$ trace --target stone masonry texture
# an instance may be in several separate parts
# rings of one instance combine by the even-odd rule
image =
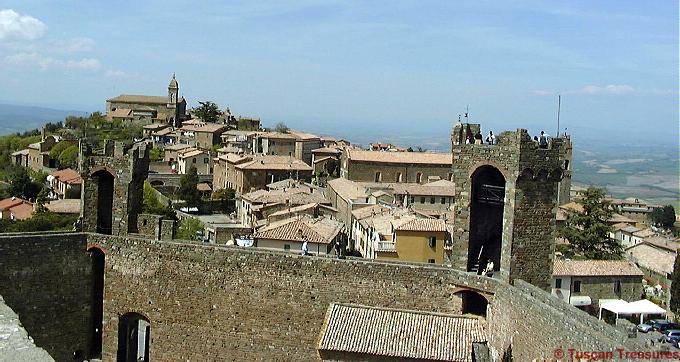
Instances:
[[[318,360],[316,345],[327,308],[331,302],[354,303],[375,306],[452,313],[461,313],[461,300],[456,296],[461,288],[481,291],[490,301],[487,320],[490,350],[499,358],[509,349],[517,361],[551,358],[557,346],[582,350],[643,349],[632,343],[619,331],[556,299],[537,287],[516,279],[513,286],[502,280],[477,276],[440,266],[355,259],[340,260],[323,257],[305,257],[296,254],[257,249],[248,249],[95,234],[62,234],[36,233],[20,235],[0,235],[0,293],[19,316],[29,334],[58,361],[70,361],[74,351],[88,349],[91,336],[90,316],[92,268],[86,249],[96,247],[105,252],[105,265],[103,361],[116,361],[118,317],[129,312],[139,313],[150,319],[151,359],[193,361],[216,360]]]

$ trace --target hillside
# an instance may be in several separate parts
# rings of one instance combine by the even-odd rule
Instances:
[[[86,116],[87,112],[68,110],[61,110],[43,107],[27,106],[4,104],[0,103],[0,135],[11,133],[20,132],[41,127],[44,123],[63,121],[65,117],[70,115],[79,116]]]

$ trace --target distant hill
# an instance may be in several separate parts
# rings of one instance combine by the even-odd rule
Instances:
[[[70,115],[79,116],[87,116],[87,112],[71,110],[61,110],[43,107],[27,106],[4,104],[0,103],[0,135],[24,131],[39,128],[46,123],[53,122],[63,121],[65,117]]]

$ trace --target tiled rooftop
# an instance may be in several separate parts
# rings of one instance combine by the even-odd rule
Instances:
[[[340,222],[327,218],[312,218],[307,215],[300,215],[276,222],[262,228],[253,235],[253,239],[290,240],[302,241],[306,240],[311,243],[327,244],[331,243],[338,233],[342,230],[343,226]]]
[[[436,232],[446,232],[446,226],[444,220],[438,219],[421,218],[417,218],[400,225],[395,229],[402,231],[413,231]]]
[[[485,323],[482,319],[453,315],[407,310],[402,310],[345,304],[330,304],[317,348],[322,351],[333,351],[348,352],[363,355],[390,357],[400,359],[453,361],[472,361],[473,351],[473,343],[486,341]]]

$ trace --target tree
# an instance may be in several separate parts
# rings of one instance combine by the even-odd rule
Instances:
[[[71,145],[62,152],[61,153],[58,158],[58,161],[61,166],[65,168],[71,168],[76,169],[78,160],[79,149],[77,145]]]
[[[152,148],[150,151],[150,160],[153,161],[158,161],[163,160],[164,156],[164,150],[159,148]]]
[[[14,173],[10,177],[10,185],[9,190],[12,196],[22,197],[26,199],[35,199],[40,191],[44,186],[43,185],[33,181],[30,177],[26,169],[21,167],[15,169]]]
[[[220,115],[221,117],[221,112],[218,106],[213,102],[208,101],[204,102],[199,102],[200,106],[196,107],[193,113],[196,117],[201,119],[205,122],[214,123],[218,122]]]
[[[608,224],[608,220],[612,217],[613,212],[608,203],[604,198],[605,194],[604,189],[593,187],[589,187],[584,193],[581,201],[582,211],[570,211],[567,219],[566,227],[559,233],[570,242],[576,253],[580,254],[589,259],[621,259],[623,252],[623,246],[615,239],[610,238],[609,234],[613,228]]]
[[[199,238],[198,236],[202,231],[204,227],[203,223],[199,220],[194,218],[188,218],[182,220],[179,224],[177,234],[177,239],[194,240],[198,240]]]
[[[175,211],[169,205],[165,205],[159,200],[157,196],[157,192],[149,182],[145,180],[143,188],[143,201],[142,208],[143,212],[151,214],[160,215],[167,219],[176,219]]]
[[[649,217],[653,224],[667,229],[671,229],[675,222],[676,217],[675,214],[675,208],[671,205],[667,205],[659,208],[655,208],[650,214]]]
[[[181,176],[180,181],[179,193],[184,201],[185,201],[188,207],[198,207],[201,203],[201,195],[197,187],[199,180],[196,167],[195,166],[191,166],[187,174]]]
[[[49,155],[51,159],[58,159],[62,152],[68,148],[73,144],[67,141],[62,141],[51,147],[53,148],[49,151]]]
[[[673,272],[672,275],[672,280],[670,293],[671,295],[669,307],[673,313],[677,314],[680,313],[680,257],[676,257],[675,259]],[[680,253],[680,250],[677,251]]]
[[[288,126],[285,123],[281,122],[280,122],[275,125],[274,130],[275,132],[284,133],[288,133],[290,130]]]

